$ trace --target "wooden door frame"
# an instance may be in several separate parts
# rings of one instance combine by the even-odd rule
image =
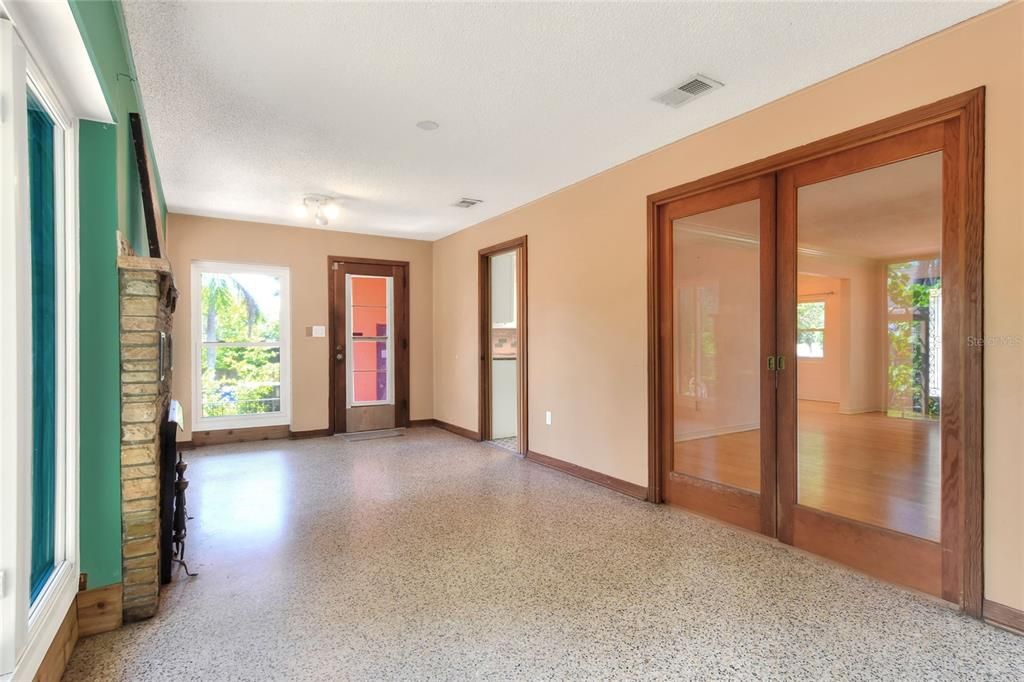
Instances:
[[[957,255],[961,242],[956,208],[960,191],[957,171],[959,148],[958,122],[940,121],[783,169],[778,175],[779,229],[778,294],[778,349],[796,348],[796,311],[798,266],[798,189],[935,153],[943,154],[941,243],[943,295],[942,336],[942,406],[940,419],[941,463],[941,531],[939,541],[918,537],[799,504],[798,402],[796,374],[790,371],[779,373],[778,481],[779,485],[778,536],[781,541],[861,569],[877,577],[959,603],[961,566],[957,558],[963,533],[957,518],[962,487],[960,483],[959,446],[961,413],[960,396],[965,393],[959,364],[964,352],[958,332],[963,308],[959,298],[966,287]]]
[[[954,349],[944,349],[956,357],[961,389],[959,399],[949,400],[953,418],[943,424],[944,459],[948,458],[951,471],[944,470],[944,481],[957,480],[959,506],[954,510],[943,505],[944,527],[948,523],[959,529],[962,540],[953,560],[960,575],[956,601],[967,614],[981,618],[983,605],[983,344],[968,344],[967,338],[983,338],[984,138],[984,86],[842,133],[648,196],[648,412],[649,500],[662,503],[662,467],[672,448],[672,347],[666,343],[666,332],[671,333],[672,289],[664,287],[666,276],[671,278],[671,245],[660,226],[663,207],[672,201],[783,169],[831,154],[941,122],[959,143],[956,149],[945,149],[948,173],[956,177],[944,177],[944,184],[958,188],[957,197],[944,197],[944,236],[955,231],[957,251],[943,257],[953,260],[962,298],[958,302],[959,319],[950,322],[944,309],[944,322],[956,325]]]
[[[337,394],[337,364],[335,358],[336,339],[337,335],[336,324],[339,318],[338,305],[342,308],[339,319],[344,320],[344,301],[337,301],[335,294],[335,264],[381,265],[400,268],[403,272],[403,290],[399,298],[397,286],[394,290],[394,357],[395,427],[408,427],[410,423],[410,408],[409,404],[410,380],[409,342],[410,310],[409,261],[375,259],[358,257],[328,256],[327,260],[329,365],[328,373],[329,381],[329,418],[328,435],[345,432],[345,423],[338,424],[336,416]],[[344,376],[344,366],[341,370]]]
[[[776,375],[763,361],[759,361],[757,394],[759,399],[759,446],[760,478],[757,492],[673,471],[674,452],[662,458],[660,464],[659,492],[663,500],[774,538],[776,525],[776,467],[774,458],[776,431]],[[758,201],[757,260],[758,264],[759,352],[763,359],[776,354],[775,301],[776,251],[775,241],[776,201],[775,174],[767,174],[725,185],[668,202],[659,207],[659,233],[668,262],[663,264],[661,290],[673,291],[673,268],[671,264],[673,244],[673,224],[677,220],[753,201]],[[668,307],[660,312],[669,320],[669,327],[661,331],[661,341],[670,349],[673,336],[673,296],[661,298],[661,304]],[[669,501],[673,491],[672,487],[682,494]],[[669,431],[673,430],[674,415],[668,425]],[[666,436],[673,441],[672,434]]]
[[[478,433],[481,441],[489,440],[491,436],[492,407],[491,403],[490,342],[490,257],[513,251],[517,253],[516,263],[517,319],[517,410],[519,454],[525,456],[529,450],[528,445],[528,370],[527,239],[526,235],[479,250],[478,254],[479,360]]]

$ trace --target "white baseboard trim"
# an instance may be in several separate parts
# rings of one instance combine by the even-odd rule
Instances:
[[[884,408],[878,407],[848,408],[839,407],[838,414],[847,415],[852,415],[876,412],[882,412]]]

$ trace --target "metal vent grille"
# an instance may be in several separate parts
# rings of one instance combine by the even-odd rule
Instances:
[[[469,208],[483,202],[481,200],[469,198],[463,198],[455,203],[454,206],[462,208]]]
[[[678,87],[678,89],[693,96],[699,95],[709,90],[713,89],[714,86],[707,82],[699,79],[694,79]]]
[[[722,83],[701,74],[696,74],[681,84],[656,96],[654,100],[673,108],[677,108],[690,101],[711,91],[722,87]]]

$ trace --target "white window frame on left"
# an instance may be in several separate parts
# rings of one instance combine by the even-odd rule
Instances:
[[[79,475],[78,303],[79,299],[78,152],[78,127],[54,81],[39,67],[13,23],[0,15],[0,244],[0,680],[32,679],[75,599],[80,571],[78,497]],[[30,88],[54,121],[60,152],[55,154],[56,376],[56,405],[55,568],[34,602],[30,599],[31,545],[32,385],[31,260],[26,91]]]

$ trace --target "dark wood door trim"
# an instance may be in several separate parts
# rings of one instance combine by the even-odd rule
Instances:
[[[956,318],[943,340],[945,353],[956,357],[944,370],[944,381],[956,383],[943,389],[950,417],[943,420],[943,488],[957,491],[955,504],[943,503],[943,536],[961,538],[944,545],[942,564],[943,597],[959,604],[967,614],[980,618],[983,604],[983,449],[982,428],[983,390],[983,344],[969,344],[969,339],[983,337],[982,277],[984,221],[984,88],[978,88],[867,125],[648,196],[648,398],[649,498],[656,503],[664,500],[665,448],[671,441],[671,400],[664,400],[665,390],[671,391],[671,288],[664,288],[665,273],[671,274],[671,237],[661,229],[668,205],[683,198],[796,166],[808,161],[940,123],[943,129],[944,178],[943,235],[944,276],[963,294],[944,302],[943,319]],[[785,192],[785,177],[778,179],[778,193]],[[793,523],[779,518],[779,531]],[[778,207],[779,219],[784,218],[784,208]],[[933,135],[935,130],[915,134]],[[787,228],[779,224],[780,235]],[[779,477],[790,475],[781,469]],[[958,392],[958,401],[949,397]]]
[[[658,459],[657,479],[649,476],[649,490],[656,487],[657,501],[666,501],[769,536],[775,536],[776,487],[775,482],[775,375],[762,364],[759,375],[760,462],[761,476],[759,492],[744,490],[677,473],[672,470],[674,449],[673,338],[673,223],[677,219],[755,200],[759,201],[759,242],[758,246],[760,293],[760,353],[766,358],[775,352],[775,181],[773,173],[688,195],[660,206],[658,212],[659,266],[657,270],[658,282],[654,290],[657,301],[659,320],[667,322],[658,328],[658,366],[661,373],[656,379],[661,409],[659,427],[660,453]]]
[[[328,311],[329,321],[328,328],[329,350],[328,356],[329,396],[329,419],[328,434],[344,433],[346,428],[344,417],[338,418],[337,403],[339,399],[344,403],[344,396],[337,396],[339,381],[344,385],[344,366],[339,367],[335,359],[335,348],[337,344],[338,326],[344,329],[345,312],[343,298],[339,301],[336,292],[336,275],[344,273],[344,265],[349,264],[360,266],[391,266],[394,279],[394,316],[395,424],[399,427],[409,426],[410,420],[409,396],[410,392],[410,313],[409,262],[355,257],[327,256]],[[335,270],[334,263],[339,264],[339,269]]]
[[[491,359],[490,346],[490,257],[513,251],[517,252],[516,265],[517,283],[517,386],[518,434],[520,453],[525,456],[528,451],[529,414],[528,407],[528,275],[527,235],[481,249],[478,253],[479,369],[478,426],[479,440],[489,440],[491,436],[491,380],[489,363]]]

